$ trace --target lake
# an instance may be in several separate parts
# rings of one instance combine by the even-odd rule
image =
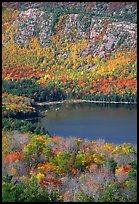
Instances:
[[[45,106],[45,109],[47,109],[46,116],[39,119],[39,121],[46,130],[48,130],[51,135],[55,135],[65,137],[75,137],[86,138],[90,140],[103,139],[105,140],[105,142],[118,144],[125,143],[130,143],[136,145],[137,143],[137,107],[136,105],[106,104],[82,103],[73,103],[66,105],[61,105],[57,104],[49,106]]]

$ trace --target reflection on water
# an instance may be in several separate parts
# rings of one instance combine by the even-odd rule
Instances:
[[[125,142],[135,144],[137,143],[137,109],[135,105],[117,105],[99,104],[83,103],[78,104],[62,105],[55,105],[51,106],[47,113],[47,116],[42,118],[39,120],[44,128],[49,131],[51,135],[57,135],[65,137],[70,137],[70,136],[83,138],[87,138],[90,140],[98,139],[101,138],[108,142],[120,144]],[[44,107],[47,108],[49,107]]]

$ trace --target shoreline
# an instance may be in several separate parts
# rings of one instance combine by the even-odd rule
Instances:
[[[89,103],[97,103],[112,104],[129,104],[127,105],[131,104],[131,105],[135,104],[136,106],[137,102],[126,102],[120,101],[122,102],[110,101],[98,101],[86,100],[76,99],[78,100],[72,99],[70,100],[57,101],[43,102],[36,102],[35,105],[42,106],[47,105],[58,104],[67,103],[65,104],[72,103],[86,103],[84,102]]]

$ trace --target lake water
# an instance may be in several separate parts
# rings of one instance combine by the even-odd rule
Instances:
[[[74,104],[75,103],[67,105],[57,105],[51,106],[50,110],[47,111],[46,116],[38,120],[46,130],[48,130],[51,135],[55,135],[65,137],[75,137],[86,138],[90,140],[103,139],[106,141],[104,142],[120,144],[125,142],[126,143],[137,144],[137,109],[136,105],[108,105],[100,104],[84,103]],[[44,107],[47,109],[49,107]]]

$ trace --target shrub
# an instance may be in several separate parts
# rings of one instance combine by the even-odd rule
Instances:
[[[113,159],[115,158],[109,158],[107,161],[110,167],[110,171],[115,174],[115,169],[117,165],[117,162]]]
[[[118,183],[111,183],[106,187],[105,188],[104,192],[103,190],[103,195],[100,197],[99,202],[116,202],[120,201],[120,187]]]
[[[84,191],[79,191],[77,195],[76,194],[77,198],[77,202],[95,202],[95,198],[94,200],[93,196],[88,195],[83,192]]]
[[[53,202],[53,201],[57,202],[61,201],[60,195],[58,191],[55,191],[49,192],[47,188],[45,189],[41,188],[41,187],[38,183],[36,179],[34,177],[32,180],[25,184],[17,182],[16,184],[12,184],[12,178],[7,175],[7,181],[5,182],[3,182],[3,187],[2,196],[3,202],[48,202]]]

